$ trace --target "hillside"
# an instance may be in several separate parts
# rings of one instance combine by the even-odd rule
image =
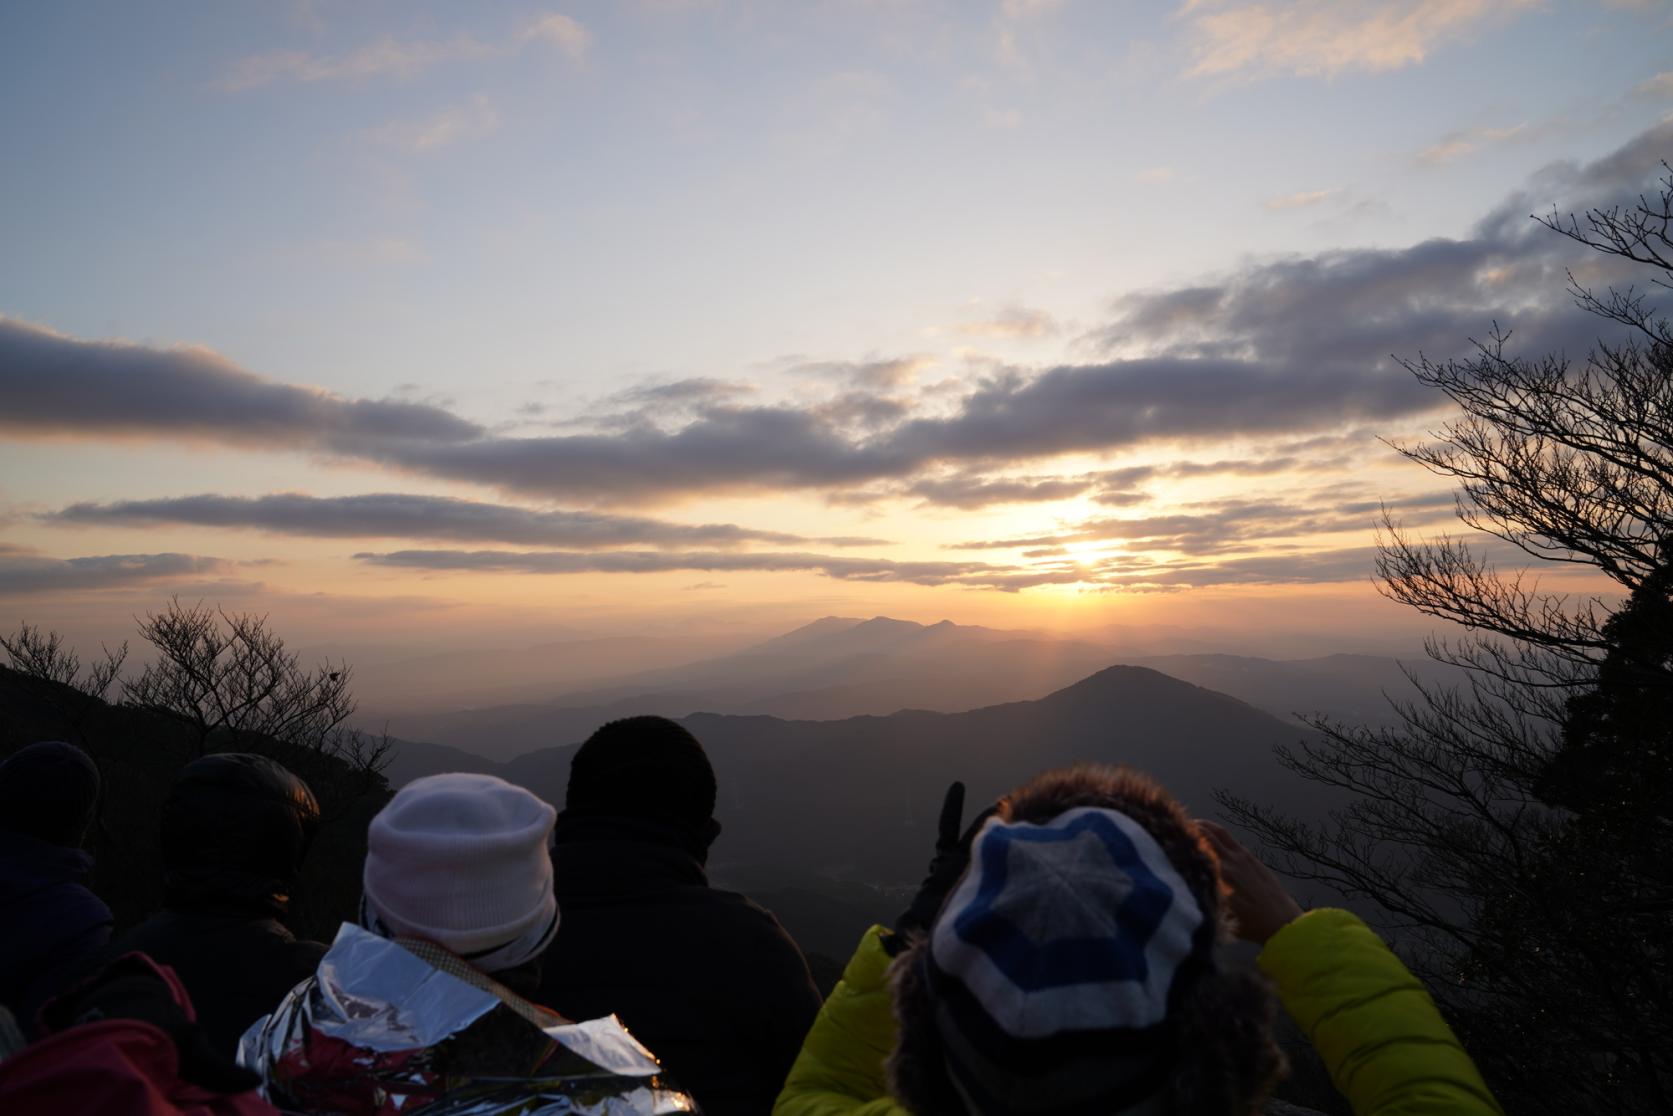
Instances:
[[[0,759],[37,740],[65,740],[84,748],[99,764],[104,790],[88,846],[96,861],[90,885],[110,905],[120,927],[135,924],[162,905],[162,873],[158,818],[175,771],[197,756],[182,725],[157,712],[101,702],[60,684],[38,680],[0,666]],[[308,783],[322,807],[322,824],[308,855],[292,907],[290,924],[299,936],[329,941],[342,921],[355,917],[368,822],[390,795],[384,779],[359,775],[339,760],[249,733],[220,740],[214,750],[255,752],[278,759]]]

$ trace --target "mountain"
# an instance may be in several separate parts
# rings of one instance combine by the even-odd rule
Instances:
[[[470,772],[499,774],[502,765],[497,762],[469,752],[443,745],[419,741],[412,741],[390,737],[389,764],[381,772],[391,787],[399,788],[419,777],[448,772]]]
[[[642,670],[540,701],[451,710],[402,712],[374,723],[399,737],[442,743],[500,761],[543,747],[578,742],[604,721],[637,713],[682,717],[701,712],[817,720],[892,713],[911,708],[952,712],[1001,701],[1035,699],[1109,664],[1115,656],[1104,645],[942,622],[929,626],[880,616],[867,620],[827,617],[741,651],[671,667]]]
[[[703,655],[713,645],[690,640],[643,637],[612,637],[563,640],[526,647],[482,650],[464,649],[423,655],[354,657],[354,689],[364,712],[359,721],[368,727],[380,727],[383,720],[398,712],[435,711],[545,699],[583,687],[596,687],[624,674],[686,663]]]
[[[917,882],[932,851],[936,816],[946,784],[957,778],[968,784],[970,803],[986,802],[1042,770],[1077,762],[1126,763],[1149,772],[1197,812],[1212,813],[1217,786],[1281,808],[1312,814],[1318,808],[1318,792],[1281,769],[1271,755],[1274,744],[1293,744],[1309,732],[1237,700],[1145,668],[1118,665],[1043,697],[949,714],[917,710],[823,722],[699,712],[682,721],[703,742],[716,767],[721,792],[716,813],[726,827],[711,857],[717,874],[783,869],[787,878],[822,876],[896,888]],[[555,803],[562,803],[572,746],[533,751],[499,767],[497,772]]]
[[[1128,661],[1238,698],[1287,720],[1317,714],[1353,724],[1385,726],[1397,723],[1398,717],[1389,699],[1410,700],[1419,696],[1412,677],[1426,687],[1456,685],[1466,680],[1463,671],[1420,655],[1402,657],[1344,654],[1293,660],[1280,660],[1221,654],[1181,654],[1134,659]]]

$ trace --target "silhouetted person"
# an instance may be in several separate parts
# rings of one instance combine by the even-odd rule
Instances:
[[[292,987],[312,974],[326,947],[318,943],[297,940],[283,923],[293,887],[319,821],[319,807],[309,787],[281,764],[259,755],[226,753],[203,757],[181,768],[162,810],[161,838],[165,879],[164,909],[111,944],[109,956],[137,950],[174,969],[189,993],[204,1031],[215,1050],[231,1056],[244,1029],[271,1010]]]
[[[614,721],[597,730],[573,757],[565,804],[553,834],[556,894],[563,917],[555,942],[545,956],[541,999],[574,1019],[615,1013],[693,1094],[709,1116],[766,1116],[821,1002],[801,952],[770,913],[738,894],[709,887],[704,867],[710,845],[718,835],[715,774],[700,744],[687,730],[665,718],[646,716]]]
[[[39,742],[23,748],[0,765],[0,1002],[10,1009],[25,1033],[34,1033],[37,1009],[100,950],[110,936],[113,918],[107,906],[83,884],[94,861],[80,846],[95,814],[100,787],[98,768],[83,750],[62,742]]]

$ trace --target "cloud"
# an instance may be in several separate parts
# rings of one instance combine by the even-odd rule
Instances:
[[[366,138],[377,144],[417,153],[436,150],[466,138],[491,132],[499,127],[501,119],[497,110],[485,95],[477,94],[469,101],[420,119],[383,125],[366,133]]]
[[[1648,97],[1673,97],[1673,71],[1664,71],[1636,85],[1633,91],[1636,95]]]
[[[388,76],[410,78],[442,62],[485,58],[493,53],[489,47],[469,37],[460,36],[446,41],[400,41],[384,39],[340,56],[323,56],[301,51],[276,51],[238,59],[228,66],[217,84],[227,91],[244,91],[283,81],[307,83],[335,80],[359,80]]]
[[[1518,139],[1532,138],[1532,134],[1526,123],[1506,128],[1480,128],[1449,133],[1436,143],[1421,151],[1417,156],[1418,162],[1429,165],[1441,165],[1477,151],[1483,147]]]
[[[615,405],[711,405],[751,393],[755,390],[752,385],[710,377],[693,377],[666,382],[656,383],[625,389],[612,396],[609,402]]]
[[[1095,542],[1120,543],[1132,551],[1174,551],[1194,558],[1270,547],[1281,540],[1344,532],[1371,532],[1383,507],[1406,514],[1402,521],[1415,525],[1451,517],[1454,505],[1452,493],[1428,493],[1384,501],[1303,502],[1239,498],[1184,505],[1181,510],[1146,516],[1089,519],[1043,535],[974,541],[951,545],[948,549],[963,550],[1013,549]]]
[[[1444,356],[1469,352],[1462,339],[1483,335],[1494,321],[1515,330],[1514,348],[1526,352],[1587,352],[1604,325],[1575,307],[1567,291],[1569,268],[1597,258],[1528,219],[1531,212],[1615,204],[1632,199],[1656,177],[1660,159],[1673,145],[1673,124],[1662,124],[1642,134],[1616,152],[1589,165],[1553,164],[1483,217],[1465,238],[1430,240],[1398,249],[1355,249],[1253,262],[1215,281],[1126,296],[1114,303],[1114,319],[1087,340],[1110,351],[1202,362],[1231,360],[1299,370],[1298,385],[1310,375],[1339,380],[1337,387],[1318,386],[1327,395],[1370,390],[1377,384],[1390,393],[1381,407],[1365,406],[1365,414],[1416,413],[1420,398],[1402,398],[1395,383],[1403,374],[1390,354]]]
[[[14,548],[0,548],[0,597],[59,591],[77,591],[116,588],[222,572],[232,568],[232,564],[218,558],[175,553],[110,555],[61,559],[48,557]]]
[[[1189,25],[1192,59],[1187,75],[1201,77],[1240,75],[1257,78],[1286,73],[1301,76],[1332,76],[1350,70],[1384,72],[1419,64],[1435,49],[1536,7],[1535,0],[1272,0],[1258,4],[1237,0],[1186,0],[1178,14]]]
[[[756,543],[787,544],[815,543],[843,547],[884,545],[888,540],[847,536],[813,539],[785,532],[753,530],[730,524],[688,524],[583,511],[546,511],[446,497],[390,493],[324,498],[292,493],[249,498],[209,494],[178,498],[106,503],[78,503],[41,518],[49,522],[68,525],[111,524],[129,526],[185,525],[218,528],[251,528],[275,533],[315,537],[354,538],[391,537],[480,541],[586,549],[635,545],[662,547],[701,545],[727,547]]]
[[[831,382],[839,382],[855,388],[873,390],[885,390],[905,387],[914,382],[920,372],[934,363],[932,358],[919,355],[900,358],[888,358],[863,361],[804,361],[789,366],[786,370],[788,374]]]
[[[449,38],[401,40],[385,38],[340,55],[323,55],[300,51],[276,51],[240,58],[227,65],[216,85],[226,91],[244,91],[282,82],[310,83],[390,77],[411,78],[433,67],[449,62],[485,60],[514,54],[530,44],[551,44],[575,60],[583,56],[591,43],[590,33],[570,16],[553,13],[534,18],[508,39],[490,44],[465,34]]]
[[[356,553],[355,558],[373,565],[440,572],[484,572],[546,574],[769,571],[776,572],[813,572],[838,580],[874,582],[902,582],[931,586],[954,585],[1010,591],[1045,584],[1080,581],[1082,574],[1076,569],[1047,569],[958,561],[900,561],[878,558],[852,558],[797,552],[740,553],[736,552],[571,551],[433,550],[408,550],[389,553]]]
[[[1269,211],[1280,211],[1311,206],[1326,200],[1335,194],[1336,190],[1316,190],[1300,192],[1268,199],[1264,204]]]
[[[557,46],[572,59],[578,60],[586,54],[592,44],[592,36],[582,25],[570,16],[559,13],[549,13],[535,19],[523,29],[519,37],[522,42],[539,41],[549,42]]]
[[[949,477],[920,480],[907,488],[906,493],[919,497],[929,504],[967,509],[971,509],[1000,504],[1053,501],[1072,498],[1090,490],[1096,482],[1090,477],[1024,477],[993,479],[969,475],[956,475]]]
[[[1222,560],[1211,564],[1186,563],[1149,565],[1138,572],[1116,571],[1100,578],[1101,583],[1112,588],[1134,588],[1144,586],[1195,588],[1228,585],[1270,584],[1315,584],[1369,579],[1375,567],[1376,549],[1373,545],[1311,551],[1302,551]]]
[[[1527,220],[1530,212],[1628,200],[1652,180],[1673,140],[1669,122],[1593,164],[1553,164],[1458,239],[1435,239],[1399,249],[1358,249],[1253,261],[1228,274],[1185,286],[1129,294],[1112,304],[1110,321],[1081,340],[1100,360],[1039,370],[992,365],[981,377],[954,381],[955,393],[908,392],[922,358],[795,366],[829,396],[758,402],[710,379],[647,387],[617,415],[588,416],[594,427],[541,436],[511,436],[468,421],[433,403],[348,398],[258,377],[205,350],[80,341],[14,320],[0,319],[0,429],[19,437],[123,435],[214,440],[229,447],[284,446],[568,503],[653,502],[718,492],[901,489],[949,471],[999,476],[1059,455],[1341,435],[1346,428],[1384,429],[1448,405],[1404,370],[1391,354],[1463,355],[1495,319],[1513,330],[1520,351],[1584,353],[1598,337],[1600,322],[1572,307],[1565,269],[1594,256]]]
[[[997,339],[1030,339],[1056,335],[1060,330],[1060,326],[1050,314],[1043,310],[1011,305],[989,318],[961,323],[957,329],[968,335]]]
[[[277,446],[325,449],[352,455],[368,442],[392,447],[408,443],[443,444],[482,436],[483,429],[436,406],[392,400],[348,399],[325,391],[279,383],[249,373],[209,350],[193,347],[158,349],[125,342],[85,342],[12,318],[0,317],[0,431],[29,437],[72,432],[86,436],[143,436],[214,441],[234,447]]]

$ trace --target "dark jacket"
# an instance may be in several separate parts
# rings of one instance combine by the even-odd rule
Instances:
[[[708,1116],[767,1116],[819,1008],[821,1001],[800,951],[771,914],[739,894],[711,888],[697,856],[646,825],[595,818],[577,822],[560,821],[553,855],[560,922],[557,936],[544,958],[539,1000],[573,1020],[618,1014],[630,1032],[660,1059],[675,1081],[691,1091]]]
[[[231,1058],[240,1037],[251,1024],[272,1010],[293,987],[312,976],[327,948],[320,943],[298,940],[278,921],[236,910],[164,910],[118,938],[107,950],[113,956],[136,950],[173,969],[190,996],[200,1025],[216,1052]]]
[[[113,918],[107,906],[82,883],[92,866],[92,858],[81,850],[52,844],[25,834],[0,832],[0,1002],[10,1009],[25,1032],[33,1034],[35,1014],[43,1002],[59,991],[108,940]]]

